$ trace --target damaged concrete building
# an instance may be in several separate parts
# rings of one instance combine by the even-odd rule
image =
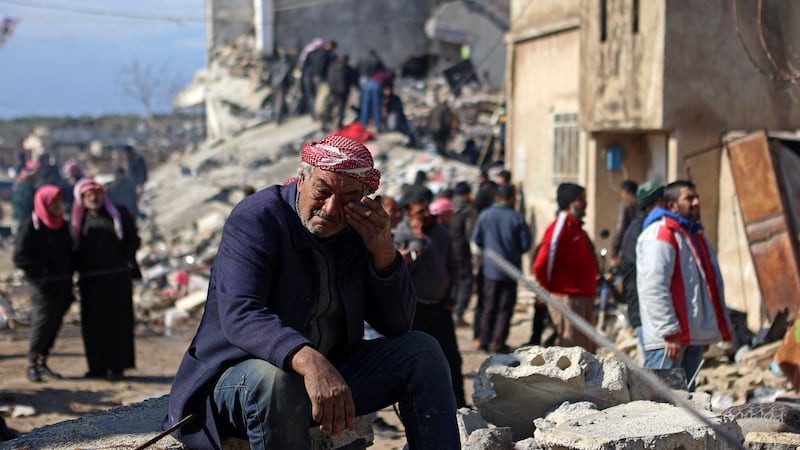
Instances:
[[[703,226],[718,251],[730,307],[749,313],[749,327],[755,330],[772,317],[760,307],[761,293],[744,235],[737,197],[746,194],[733,189],[725,143],[730,132],[737,130],[795,130],[800,119],[797,103],[800,86],[776,75],[790,73],[800,35],[788,18],[800,15],[800,4],[789,1],[766,2],[758,12],[756,2],[731,1],[685,2],[622,0],[590,0],[550,1],[512,0],[507,96],[509,116],[506,161],[523,190],[537,230],[543,231],[556,209],[555,188],[561,181],[573,181],[588,187],[587,229],[592,237],[614,226],[621,180],[669,182],[680,178],[692,178],[703,200]],[[599,248],[610,243],[596,240]]]
[[[509,0],[473,1],[412,0],[401,2],[382,0],[363,2],[352,0],[299,1],[281,0],[206,0],[208,67],[195,75],[193,82],[176,97],[175,106],[182,107],[204,106],[206,110],[208,135],[211,140],[219,139],[263,119],[259,114],[270,94],[270,88],[262,85],[263,56],[269,57],[279,48],[295,54],[315,38],[337,41],[340,54],[348,54],[353,65],[374,49],[390,69],[415,76],[437,73],[469,56],[478,80],[497,91],[504,83],[506,48],[504,36],[508,29]]]

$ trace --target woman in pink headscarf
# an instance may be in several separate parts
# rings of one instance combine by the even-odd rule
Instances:
[[[72,278],[74,267],[72,256],[72,242],[68,226],[63,218],[61,193],[58,187],[51,185],[44,185],[35,192],[33,203],[33,211],[26,222],[22,224],[17,234],[13,259],[15,265],[23,270],[30,285],[32,310],[31,331],[27,376],[30,381],[37,382],[43,381],[43,377],[62,378],[47,366],[46,361],[63,321],[63,317],[74,299],[72,292]]]
[[[81,302],[81,326],[88,368],[86,378],[106,378],[112,380],[120,379],[125,369],[135,367],[134,341],[134,320],[132,294],[132,278],[140,276],[135,260],[135,255],[140,243],[134,220],[127,210],[111,203],[103,186],[91,178],[83,178],[75,186],[71,224],[73,240],[76,250],[76,264],[79,275],[79,283]]]

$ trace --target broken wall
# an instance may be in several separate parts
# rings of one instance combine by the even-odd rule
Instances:
[[[245,34],[254,34],[254,0],[206,0],[206,17],[210,19],[207,26],[207,47],[210,55],[215,48],[226,46],[238,37]]]
[[[375,49],[388,67],[397,67],[410,56],[429,53],[431,42],[424,32],[424,23],[443,0],[407,0],[400,2],[389,0],[374,0],[367,2],[356,0],[344,0],[333,2],[315,2],[312,7],[292,7],[291,1],[276,1],[275,8],[275,42],[277,47],[294,48],[301,48],[316,37],[337,41],[340,54],[348,54],[353,62],[367,55],[369,49]]]
[[[769,69],[766,53],[762,50],[758,30],[757,2],[743,1],[714,0],[701,2],[666,2],[665,29],[667,43],[664,48],[664,81],[663,104],[664,127],[673,129],[677,142],[678,159],[719,141],[723,133],[729,130],[780,129],[794,129],[800,121],[800,110],[797,106],[797,99],[800,94],[800,85],[771,80],[760,72],[750,60],[737,33],[733,7],[738,7],[739,26],[744,44],[760,68]],[[787,61],[799,62],[792,49],[800,47],[800,28],[795,27],[794,18],[800,17],[800,3],[789,0],[763,2],[763,23],[765,41],[778,64],[785,66]]]

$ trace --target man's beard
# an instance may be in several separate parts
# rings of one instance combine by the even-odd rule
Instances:
[[[102,202],[98,201],[93,201],[85,200],[84,203],[85,208],[93,211],[98,210],[99,210],[102,205]]]

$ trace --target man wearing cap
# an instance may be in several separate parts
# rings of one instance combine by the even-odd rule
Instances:
[[[557,201],[559,210],[555,219],[546,229],[533,264],[534,275],[540,284],[570,309],[591,324],[595,323],[593,307],[597,281],[598,268],[593,246],[587,234],[582,228],[587,205],[585,189],[581,186],[573,183],[561,183],[557,189]],[[597,346],[590,338],[582,333],[555,308],[547,307],[558,335],[556,345],[564,347],[580,346],[593,354]]]
[[[645,368],[671,368],[682,367],[690,380],[700,365],[705,347],[721,340],[730,341],[732,337],[730,320],[725,308],[723,282],[714,251],[702,231],[700,220],[700,201],[694,183],[680,179],[667,185],[664,190],[665,208],[655,207],[644,221],[644,229],[637,241],[636,256],[637,284],[644,346]]]
[[[251,449],[310,449],[308,427],[317,424],[322,431],[335,435],[353,426],[355,417],[398,402],[410,448],[456,448],[459,441],[448,364],[436,340],[423,333],[410,331],[417,298],[405,263],[392,244],[390,221],[379,200],[366,197],[379,187],[380,176],[366,147],[348,138],[332,136],[303,146],[298,177],[249,196],[236,206],[227,220],[211,276],[203,319],[173,381],[165,429],[189,417],[174,435],[190,448],[221,448],[222,436],[248,438]],[[372,340],[362,340],[364,319],[385,337]]]
[[[645,218],[656,207],[666,207],[663,196],[664,186],[651,181],[647,181],[638,186],[636,193],[637,202],[639,209],[639,213],[629,225],[621,241],[619,272],[623,279],[623,295],[626,303],[629,323],[634,329],[643,349],[641,331],[641,320],[639,312],[639,303],[636,280],[636,242],[642,231]]]
[[[500,184],[496,189],[495,204],[482,212],[478,218],[473,231],[472,240],[481,251],[492,250],[519,269],[521,265],[522,254],[528,251],[532,243],[531,231],[523,216],[514,210],[515,194],[514,186],[508,184]],[[510,322],[517,299],[517,282],[502,271],[489,259],[484,260],[484,301],[480,322],[479,350],[506,353],[509,349],[506,342],[509,331]]]

